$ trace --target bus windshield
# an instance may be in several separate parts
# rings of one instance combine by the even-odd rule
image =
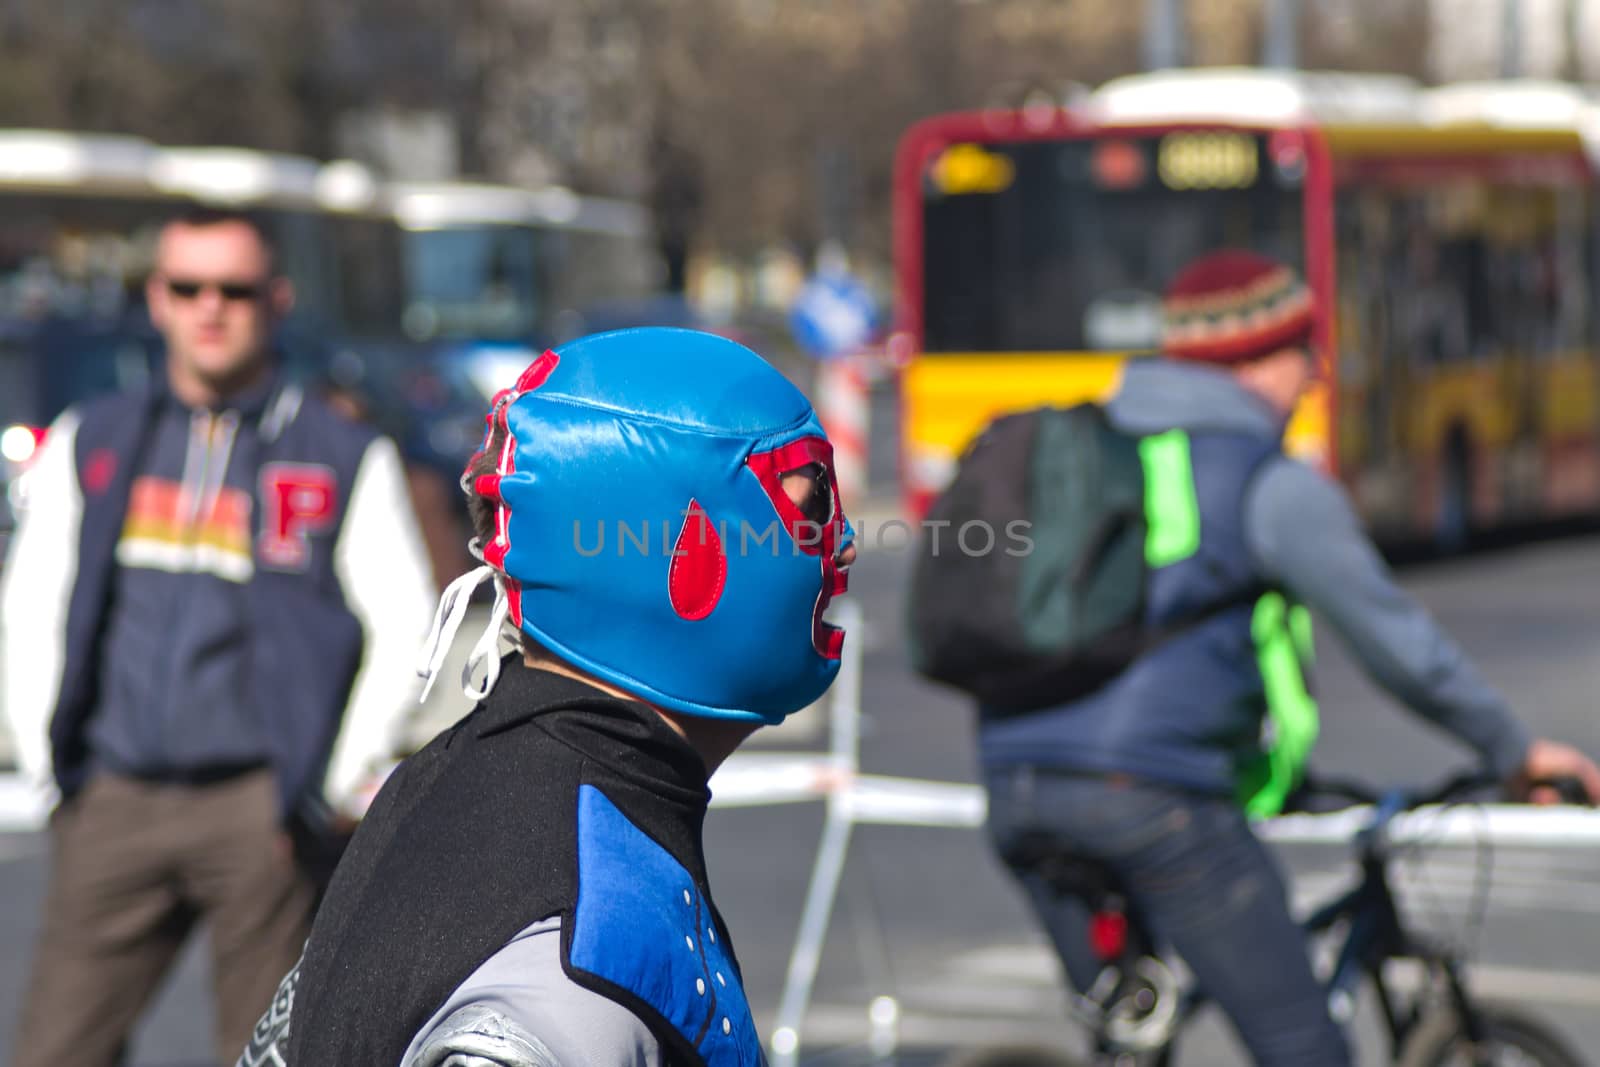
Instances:
[[[536,296],[541,290],[536,232],[532,227],[485,225],[422,230],[408,233],[406,258],[408,294],[405,321],[407,332],[420,339],[473,340],[525,340],[536,332],[541,312]]]
[[[157,228],[172,206],[158,199],[79,196],[39,193],[7,193],[0,195],[0,320],[8,322],[37,322],[56,317],[115,322],[130,308],[142,306],[142,282],[150,267]]]
[[[1159,341],[1159,297],[1168,282],[1189,260],[1223,245],[1245,247],[1303,267],[1302,194],[1305,164],[1302,152],[1268,152],[1269,136],[1223,131],[1185,131],[1147,136],[953,146],[934,159],[923,175],[923,350],[928,352],[1121,351],[1155,348]]]

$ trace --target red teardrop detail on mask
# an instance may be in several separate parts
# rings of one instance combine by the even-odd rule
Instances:
[[[721,539],[706,512],[691,498],[685,523],[674,547],[669,576],[669,593],[673,608],[680,617],[692,621],[708,617],[719,601],[725,586],[727,571],[727,558]]]

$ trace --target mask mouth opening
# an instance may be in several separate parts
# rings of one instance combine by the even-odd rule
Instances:
[[[832,598],[847,591],[847,572],[838,566],[837,557],[844,538],[845,518],[840,503],[831,445],[821,436],[808,436],[763,453],[752,453],[747,462],[758,479],[798,552],[818,557],[822,580],[813,613],[812,642],[817,654],[833,661],[841,657],[844,629],[823,622],[823,616]],[[808,472],[813,478],[813,494],[798,504],[790,498],[782,483],[785,475]]]

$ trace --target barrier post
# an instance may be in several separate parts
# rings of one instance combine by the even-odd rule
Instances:
[[[817,372],[818,414],[833,447],[835,472],[846,507],[858,506],[867,488],[867,449],[870,426],[870,385],[864,364],[866,356],[850,355],[821,362]]]
[[[855,821],[845,790],[830,788],[826,796],[825,823],[787,972],[771,1042],[774,1067],[797,1067],[801,1033]],[[831,690],[830,711],[832,772],[842,779],[853,778],[858,771],[862,628],[862,611],[859,604],[848,598],[839,603],[838,622],[852,638],[846,641],[838,675]]]

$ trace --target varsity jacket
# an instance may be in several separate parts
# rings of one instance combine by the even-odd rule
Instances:
[[[213,464],[184,463],[184,485],[141,476],[166,385],[91,400],[58,416],[27,479],[27,502],[0,579],[4,710],[16,740],[22,770],[49,803],[73,795],[90,774],[86,733],[99,704],[100,661],[118,567],[135,567],[178,574],[205,573],[243,586],[241,628],[249,645],[242,689],[237,695],[260,725],[281,790],[284,817],[297,813],[316,827],[331,808],[357,811],[359,788],[394,750],[397,729],[417,694],[413,663],[432,611],[434,591],[396,447],[388,439],[342,417],[296,385],[274,380],[258,410],[230,428],[233,455]]]

